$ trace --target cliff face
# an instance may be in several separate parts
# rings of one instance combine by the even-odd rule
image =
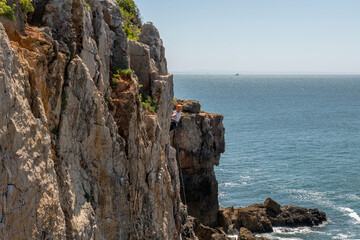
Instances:
[[[197,218],[202,224],[212,226],[217,225],[217,218],[219,206],[218,199],[218,185],[214,170],[214,166],[219,164],[220,156],[225,150],[225,144],[224,135],[225,129],[222,123],[223,115],[203,112],[200,111],[201,106],[197,101],[185,100],[175,100],[177,104],[183,104],[183,115],[176,130],[176,136],[174,136],[172,144],[174,148],[178,148],[184,180],[185,190],[188,207],[188,211],[190,215]]]
[[[176,239],[180,233],[181,221],[178,170],[175,157],[175,151],[170,145],[168,130],[172,107],[173,89],[172,75],[168,75],[162,42],[156,28],[151,24],[146,24],[140,38],[140,43],[128,43],[123,29],[121,13],[115,0],[35,0],[35,12],[28,19],[30,27],[25,27],[24,14],[18,11],[16,22],[9,22],[5,17],[0,17],[0,163],[0,239]],[[121,77],[115,85],[111,85],[113,68],[124,69],[132,67],[139,76],[139,82],[146,81],[145,90],[153,100],[157,100],[159,107],[155,114],[142,108],[139,98],[139,86],[137,78]],[[138,61],[133,51],[132,44],[140,48],[147,56]],[[148,63],[149,68],[139,70],[137,64]]]

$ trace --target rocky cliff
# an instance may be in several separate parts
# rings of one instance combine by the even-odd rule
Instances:
[[[0,239],[177,239],[181,231],[182,216],[180,207],[179,180],[175,151],[170,145],[169,128],[173,94],[173,79],[167,70],[164,49],[157,29],[150,23],[144,25],[139,42],[128,42],[123,29],[121,13],[116,0],[34,0],[35,11],[27,16],[16,7],[16,22],[0,16],[0,197]],[[139,81],[144,87],[143,91],[159,106],[154,113],[141,105],[139,90]],[[123,69],[134,68],[136,76],[116,75],[114,69]],[[20,6],[19,0],[9,2]]]
[[[34,11],[25,15],[19,0],[7,0],[9,5],[16,4],[14,21],[0,15],[0,239],[8,240],[21,239],[199,239],[228,239],[225,232],[237,228],[240,239],[257,239],[245,227],[257,232],[256,227],[263,226],[262,231],[271,231],[273,226],[285,224],[292,226],[318,224],[325,217],[320,211],[278,206],[272,202],[262,205],[251,206],[247,209],[220,209],[217,194],[218,188],[213,166],[219,164],[220,154],[225,151],[223,115],[202,112],[197,101],[173,100],[173,76],[168,73],[164,47],[158,31],[151,23],[145,23],[142,27],[138,42],[128,40],[124,31],[122,15],[116,0],[33,0]],[[183,104],[184,113],[175,135],[169,135],[170,119],[174,103]],[[188,207],[182,206],[180,194],[180,180],[177,158],[181,164]]]
[[[318,225],[326,220],[326,214],[316,209],[309,209],[293,206],[281,206],[273,200],[269,198],[262,204],[256,204],[243,208],[228,207],[228,208],[219,207],[218,196],[218,185],[215,174],[214,169],[219,163],[220,155],[225,149],[224,133],[225,129],[222,123],[223,116],[218,114],[209,113],[201,111],[201,106],[197,101],[174,99],[174,106],[180,103],[183,107],[182,117],[176,130],[172,136],[172,146],[177,149],[178,154],[184,178],[184,185],[185,193],[183,200],[187,199],[188,213],[196,219],[192,220],[194,232],[200,240],[215,240],[230,239],[227,235],[238,235],[238,239],[247,240],[266,240],[266,238],[253,236],[253,232],[256,233],[273,232],[273,226],[284,226],[293,227]]]
[[[225,142],[224,137],[225,129],[222,123],[223,119],[222,115],[204,112],[201,111],[201,106],[198,101],[188,100],[183,100],[175,99],[174,103],[183,105],[183,115],[176,132],[176,136],[172,136],[172,144],[174,148],[177,148],[184,178],[185,189],[188,211],[190,215],[197,218],[202,223],[206,225],[213,226],[217,225],[217,218],[219,206],[218,199],[218,185],[214,170],[214,166],[219,164],[220,156],[225,150]]]

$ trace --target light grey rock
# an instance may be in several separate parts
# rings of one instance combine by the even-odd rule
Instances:
[[[183,213],[181,209],[179,175],[174,148],[170,144],[169,132],[173,95],[173,75],[167,74],[164,51],[160,52],[160,60],[151,58],[150,47],[142,43],[135,43],[147,49],[147,67],[143,70],[139,59],[137,74],[141,71],[147,76],[149,94],[158,102],[159,108],[155,114],[143,109],[139,99],[139,84],[136,78],[124,79],[114,88],[109,87],[112,68],[129,68],[128,46],[122,23],[121,13],[115,0],[85,0],[91,6],[89,11],[82,0],[35,0],[35,13],[29,17],[29,22],[41,25],[41,29],[33,27],[22,36],[14,32],[10,37],[0,26],[0,101],[5,106],[0,107],[0,219],[0,239],[178,239],[181,231]],[[155,66],[161,61],[162,68]]]
[[[161,40],[159,32],[156,28],[151,22],[146,22],[148,23],[143,24],[140,35],[139,36],[139,41],[143,43],[149,45],[150,49],[151,58],[154,59],[156,68],[160,75],[168,75],[167,64],[167,62],[165,56],[165,47],[164,49],[162,38]]]
[[[142,86],[141,91],[146,91],[149,95],[150,91],[150,53],[149,46],[145,44],[129,40],[128,43],[129,48],[130,64],[131,69],[133,70],[138,78],[139,84],[143,85]]]
[[[199,102],[195,100],[177,100],[178,104],[182,105],[183,109],[184,112],[195,113],[200,113],[201,109],[201,106]]]
[[[128,69],[130,65],[129,61],[128,50],[126,35],[123,29],[122,16],[116,0],[100,0],[102,6],[104,18],[105,21],[108,25],[111,31],[112,35],[113,45],[111,53],[112,53],[111,58],[111,64],[112,68],[121,69]]]
[[[59,193],[51,148],[51,138],[46,126],[46,116],[35,117],[28,98],[30,94],[29,74],[23,67],[17,54],[13,49],[3,27],[0,22],[0,100],[1,104],[0,111],[0,194],[0,210],[1,214],[0,239],[28,239],[31,235],[35,240],[44,236],[55,239],[65,239],[65,217],[61,209],[59,199]],[[45,112],[43,107],[41,113]]]

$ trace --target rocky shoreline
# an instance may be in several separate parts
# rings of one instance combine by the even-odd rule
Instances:
[[[281,206],[269,197],[263,204],[256,204],[243,208],[226,207],[228,208],[219,207],[218,196],[218,184],[213,167],[219,164],[220,156],[225,150],[225,141],[224,139],[225,129],[222,124],[223,116],[218,114],[214,114],[201,111],[201,106],[199,102],[194,100],[188,100],[174,99],[174,105],[182,103],[183,107],[182,117],[177,130],[177,136],[172,136],[172,146],[178,149],[183,173],[185,181],[185,190],[188,203],[188,214],[196,219],[192,219],[194,232],[199,239],[228,239],[227,235],[239,235],[238,239],[266,239],[264,238],[256,238],[252,233],[260,233],[273,232],[273,227],[278,226],[294,227],[319,225],[326,220],[326,214],[316,209],[310,209],[294,206]]]
[[[271,200],[244,208],[220,208],[218,200],[218,185],[213,167],[219,164],[220,156],[225,150],[223,115],[202,112],[200,104],[195,101],[174,99],[173,76],[168,73],[164,47],[158,31],[152,23],[143,23],[138,41],[128,40],[124,29],[122,13],[116,0],[33,0],[34,13],[26,13],[19,7],[14,8],[14,21],[0,15],[0,197],[0,239],[77,239],[81,240],[112,239],[228,239],[227,234],[239,234],[239,239],[256,239],[251,232],[266,232],[279,225],[296,226],[302,225],[311,226],[326,220],[325,214],[319,211],[289,206],[282,207]],[[172,105],[181,103],[185,108],[175,136],[169,133]],[[187,200],[187,207],[182,202],[178,158],[181,162]],[[7,4],[20,6],[20,0],[8,0]]]

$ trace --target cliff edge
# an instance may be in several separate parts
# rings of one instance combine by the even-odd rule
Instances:
[[[16,20],[12,21],[0,15],[0,166],[0,239],[178,239],[180,235],[183,213],[180,207],[179,178],[174,149],[170,145],[169,130],[173,93],[173,78],[167,71],[164,47],[157,29],[150,22],[144,25],[139,42],[128,42],[123,26],[121,13],[116,0],[35,0],[33,14],[27,15],[17,6],[15,13]],[[142,97],[145,93],[156,108],[152,109]],[[137,59],[136,47],[145,53],[144,59]],[[21,7],[19,0],[7,2]],[[150,68],[136,68],[146,62]],[[139,81],[149,83],[142,90]],[[135,69],[135,75],[125,70]]]

